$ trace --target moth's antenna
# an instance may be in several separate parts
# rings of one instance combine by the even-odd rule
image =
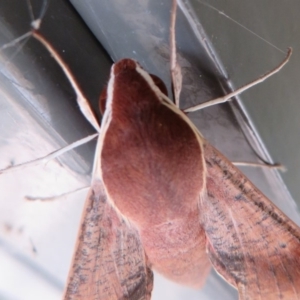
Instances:
[[[172,81],[172,85],[173,97],[174,97],[176,106],[179,108],[180,102],[179,98],[182,86],[182,78],[181,69],[177,61],[176,48],[175,26],[176,21],[177,1],[178,0],[173,0],[172,3],[171,15],[170,24],[170,68]]]

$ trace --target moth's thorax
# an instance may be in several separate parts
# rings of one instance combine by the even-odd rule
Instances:
[[[202,172],[203,168],[199,143],[194,132],[181,116],[162,103],[161,96],[152,86],[153,82],[140,74],[137,69],[137,63],[131,60],[124,60],[115,64],[108,88],[106,110],[105,114],[111,114],[103,140],[103,146],[101,154],[101,164],[103,180],[110,198],[119,211],[139,227],[144,227],[165,222],[172,219],[183,218],[196,209],[203,183]]]

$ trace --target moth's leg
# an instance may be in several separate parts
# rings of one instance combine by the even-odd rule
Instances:
[[[100,127],[98,122],[90,106],[88,101],[83,94],[76,80],[68,67],[63,60],[59,54],[52,46],[43,36],[38,33],[37,29],[39,28],[41,21],[41,17],[40,17],[32,22],[33,31],[25,34],[16,40],[3,46],[1,49],[2,50],[12,46],[17,42],[21,41],[28,38],[28,37],[32,36],[45,46],[45,47],[53,57],[60,66],[71,84],[75,93],[77,97],[77,102],[83,114],[90,123],[96,130],[98,132],[100,131]],[[5,172],[12,171],[34,165],[51,160],[75,148],[88,142],[98,136],[98,133],[97,133],[79,140],[69,145],[37,159],[17,165],[11,166],[0,170],[0,174]]]
[[[234,164],[236,166],[242,166],[253,167],[266,168],[273,169],[277,169],[283,172],[287,171],[286,170],[286,167],[284,165],[277,163],[273,164],[266,162],[268,161],[263,161],[262,163],[250,162],[244,162],[238,161],[234,162],[233,160],[232,164]]]
[[[170,30],[170,69],[171,73],[172,85],[173,96],[175,101],[175,105],[179,108],[180,104],[180,94],[182,87],[182,78],[181,69],[177,61],[176,49],[176,45],[175,28],[176,19],[177,1],[173,0],[172,5],[171,13]]]
[[[42,163],[46,163],[51,160],[73,149],[90,141],[98,136],[98,133],[91,135],[84,138],[76,141],[68,145],[67,146],[54,151],[47,155],[28,162],[22,163],[17,165],[13,165],[3,169],[0,169],[0,174],[9,172],[10,171],[14,171],[18,169],[22,169],[31,166],[36,165]]]
[[[262,82],[273,75],[281,70],[289,60],[292,54],[292,50],[290,47],[284,60],[275,68],[259,78],[245,85],[229,94],[219,98],[212,100],[206,102],[189,108],[184,110],[184,112],[191,112],[203,109],[204,108],[229,101],[231,100],[231,98]],[[231,162],[238,166],[260,167],[267,168],[273,168],[277,169],[281,171],[286,171],[285,167],[281,164],[272,164],[264,160],[257,155],[261,159],[262,163],[242,162]]]
[[[212,100],[206,102],[189,108],[184,110],[184,112],[191,112],[203,109],[204,108],[229,101],[233,97],[238,95],[250,88],[264,81],[276,73],[280,71],[289,60],[291,56],[292,52],[292,48],[289,48],[287,54],[286,58],[275,68],[259,78],[243,86],[235,91],[224,96],[216,99]]]
[[[90,186],[85,186],[62,194],[54,196],[48,197],[41,197],[35,196],[37,197],[29,196],[25,196],[25,200],[30,201],[53,201],[58,200],[65,197],[78,192],[86,190],[90,188]]]
[[[0,48],[0,50],[6,49],[24,40],[26,41],[28,38],[32,36],[42,44],[49,52],[62,69],[65,75],[73,88],[77,98],[77,102],[79,106],[81,111],[86,118],[95,129],[98,133],[100,129],[99,123],[96,118],[90,106],[88,101],[82,92],[75,78],[68,67],[63,60],[59,53],[55,49],[38,31],[40,27],[42,19],[46,11],[47,1],[44,1],[44,3],[39,17],[31,22],[32,31],[26,33],[20,37],[11,42],[6,44]],[[30,8],[30,12],[33,19],[33,14]],[[27,3],[31,9],[30,2]]]
[[[68,79],[73,88],[73,89],[76,94],[77,98],[77,102],[79,106],[81,111],[86,118],[90,123],[96,130],[98,133],[100,130],[100,126],[90,106],[88,101],[85,97],[80,88],[75,78],[71,72],[69,68],[65,63],[59,54],[45,38],[40,34],[36,31],[34,30],[32,34],[33,34],[34,39],[35,38],[45,46],[45,47],[53,57],[62,69],[64,73]]]

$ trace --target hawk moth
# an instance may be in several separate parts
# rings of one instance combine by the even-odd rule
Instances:
[[[203,149],[205,149],[206,153],[210,153],[214,158],[214,156],[219,157],[219,156],[218,152],[216,155],[214,151],[210,151],[210,148],[204,143],[205,145]],[[131,231],[129,234],[125,234],[127,237],[128,235],[131,237],[135,235],[135,231],[134,230],[136,228],[133,228],[133,233]],[[101,188],[97,187],[97,183],[95,183],[94,190],[101,191]],[[113,216],[111,217],[114,221],[114,217],[116,220],[116,224],[118,224],[118,215],[117,213],[117,216]],[[223,263],[224,258],[221,259],[217,257],[214,257],[219,264],[220,260]],[[149,271],[146,267],[145,271],[149,278],[151,278],[150,274],[149,276]],[[116,226],[116,227],[120,226],[122,227],[124,225],[114,225],[113,223],[112,227]],[[130,223],[130,220],[128,221],[125,220],[125,225],[129,225],[126,223]],[[146,262],[148,258],[144,257],[144,260],[140,260]],[[109,215],[114,213],[109,212],[108,211],[106,215]],[[246,196],[248,193],[246,187],[245,190]],[[228,179],[229,181],[233,179],[229,176]],[[224,165],[219,168],[224,169]],[[211,186],[214,186],[214,184],[210,182]],[[206,161],[206,164],[209,164],[209,161]],[[208,185],[210,181],[208,179],[207,185]],[[123,213],[119,211],[118,213],[120,214],[122,214]],[[148,287],[149,287],[149,284],[144,285]],[[185,122],[189,122],[185,119],[184,118]],[[208,232],[211,230],[207,229],[207,233]],[[222,267],[220,271],[222,274]],[[233,280],[235,279],[229,279],[229,281]],[[250,191],[252,191],[252,188],[250,188]],[[215,164],[211,163],[212,166]],[[190,127],[192,126],[188,123]],[[223,160],[223,157],[221,157],[222,159],[220,160]],[[202,167],[204,169],[204,164]],[[213,196],[213,194],[209,195],[212,196]],[[217,175],[214,176],[218,177]],[[224,181],[226,182],[225,178]],[[261,210],[263,207],[262,205]],[[201,169],[201,166],[200,168],[198,169]],[[231,172],[230,170],[229,174]],[[231,226],[235,227],[232,225],[231,225]],[[147,281],[148,280],[144,281],[147,282]],[[244,191],[244,186],[243,189]]]

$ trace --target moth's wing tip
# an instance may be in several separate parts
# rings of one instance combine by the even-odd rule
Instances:
[[[78,235],[76,247],[63,300],[78,299],[98,299],[100,295],[102,300],[115,299],[129,299],[144,300],[151,299],[151,294],[153,287],[153,274],[150,268],[139,237],[138,231],[121,218],[109,203],[103,185],[100,181],[96,181],[92,186],[88,192]]]

